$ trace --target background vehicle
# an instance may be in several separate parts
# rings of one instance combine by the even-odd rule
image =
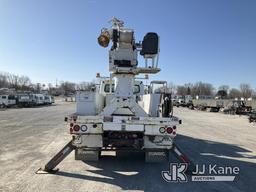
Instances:
[[[32,99],[32,95],[33,94],[29,93],[23,92],[25,93],[18,93],[17,96],[17,103],[19,107],[30,107],[34,105],[33,98]]]
[[[52,105],[50,104],[54,103],[54,97],[49,95],[44,95],[44,104],[48,105]]]
[[[8,107],[12,106],[16,104],[16,99],[14,95],[0,95],[0,106],[4,107]]]
[[[256,122],[256,110],[255,109],[250,113],[249,118],[249,122],[251,123],[252,122]]]
[[[245,102],[246,101],[239,100],[235,100],[231,102],[227,108],[225,108],[223,112],[226,113],[231,114],[246,115],[250,113],[252,109],[252,107],[251,106],[247,106]]]
[[[44,95],[42,94],[33,94],[33,103],[36,105],[43,105],[45,103],[44,100]]]
[[[187,107],[191,109],[195,109],[194,108],[193,100],[191,95],[183,95],[185,96],[180,95],[176,95],[173,99],[174,104],[173,105],[178,107],[182,106],[180,107]]]

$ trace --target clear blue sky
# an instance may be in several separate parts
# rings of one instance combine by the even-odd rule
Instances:
[[[0,70],[17,74],[23,74],[29,76],[33,82],[54,83],[56,79],[76,82],[89,81],[95,78],[96,71],[108,75],[108,50],[101,47],[97,44],[97,37],[102,27],[109,27],[108,20],[114,16],[125,21],[126,26],[136,29],[136,41],[141,40],[146,33],[150,31],[157,32],[160,36],[161,50],[159,64],[163,71],[154,77],[178,84],[183,84],[189,82],[203,81],[211,83],[217,87],[223,84],[227,84],[233,87],[238,87],[241,82],[250,83],[255,89],[256,85],[256,1],[252,0],[132,0],[128,1],[106,0],[0,0]]]

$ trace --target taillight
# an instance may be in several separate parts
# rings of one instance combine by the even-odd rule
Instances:
[[[75,125],[73,128],[74,131],[78,132],[80,130],[80,126],[79,125]]]
[[[70,127],[73,127],[74,124],[72,123],[70,123]]]
[[[166,130],[168,134],[171,134],[173,132],[173,128],[170,127],[169,126]]]

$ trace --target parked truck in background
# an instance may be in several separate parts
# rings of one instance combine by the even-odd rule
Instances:
[[[0,107],[10,107],[14,105],[16,105],[16,99],[14,95],[4,94],[6,95],[0,95]]]
[[[44,104],[46,105],[50,105],[54,103],[55,101],[54,102],[54,97],[50,95],[46,94],[45,96],[44,94]]]
[[[17,105],[20,107],[30,107],[34,105],[33,96],[30,92],[18,92],[17,95]]]
[[[231,101],[227,107],[226,106],[223,112],[227,114],[231,114],[244,115],[249,115],[251,113],[252,109],[252,107],[247,105],[246,106],[246,102],[242,100],[233,100],[232,103]]]

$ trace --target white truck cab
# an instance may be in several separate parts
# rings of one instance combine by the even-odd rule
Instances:
[[[46,94],[44,96],[44,104],[48,105],[52,105],[50,104],[54,103],[54,97],[50,95]]]
[[[0,106],[7,107],[8,107],[12,106],[16,104],[16,99],[14,95],[0,95]]]
[[[45,104],[45,102],[44,95],[42,94],[33,94],[33,100],[36,106],[37,105],[41,105]]]

